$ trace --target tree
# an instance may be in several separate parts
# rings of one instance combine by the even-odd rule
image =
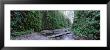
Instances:
[[[15,33],[16,31],[18,35],[19,34],[21,34],[21,32],[25,32],[29,30],[34,30],[35,32],[39,32],[43,30],[50,30],[64,28],[69,26],[70,24],[71,26],[69,19],[65,18],[64,14],[57,10],[53,11],[55,10],[43,10],[39,11],[41,10],[35,10],[23,11],[19,10],[21,11],[11,11],[11,33],[17,34]]]

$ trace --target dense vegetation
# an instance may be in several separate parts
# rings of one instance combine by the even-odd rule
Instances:
[[[17,36],[30,33],[35,32],[39,32],[43,30],[51,30],[63,28],[68,28],[68,27],[70,28],[71,26],[71,29],[76,36],[80,39],[82,38],[85,39],[94,39],[92,40],[100,39],[100,11],[96,10],[75,10],[73,15],[74,15],[73,23],[70,22],[70,19],[64,17],[66,16],[60,11],[54,10],[56,11],[52,10],[45,10],[39,11],[41,10],[37,11],[39,10],[20,11],[22,10],[18,11],[13,10],[12,12],[11,10],[11,36]]]
[[[72,27],[73,32],[78,36],[81,38],[90,39],[100,39],[100,11],[96,10],[94,11],[90,10],[92,11],[84,10],[80,11],[82,10],[77,10],[75,11],[74,12],[74,21]]]
[[[59,11],[53,11],[49,10],[51,11],[43,10],[45,11],[39,11],[32,10],[28,11],[11,11],[11,35],[14,36],[12,35],[16,36],[26,34],[29,32],[30,34],[33,30],[35,32],[39,32],[43,30],[48,30],[57,29],[61,28],[70,27],[71,23],[69,19],[64,17],[64,14]]]

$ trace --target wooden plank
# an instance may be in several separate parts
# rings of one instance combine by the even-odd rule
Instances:
[[[66,33],[64,32],[62,33],[50,36],[47,37],[52,37],[61,36],[69,33],[71,32]]]

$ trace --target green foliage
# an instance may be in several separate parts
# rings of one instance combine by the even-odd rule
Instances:
[[[39,11],[40,10],[35,11],[37,10],[32,10],[28,11],[11,11],[11,32],[12,34],[15,33],[13,34],[18,35],[27,34],[23,32],[26,32],[28,30],[34,30],[35,32],[39,32],[43,30],[49,30],[61,28],[68,27],[71,25],[71,21],[70,23],[69,19],[65,18],[63,13],[59,12],[61,11],[54,10],[56,11],[48,10],[50,11],[45,10]]]
[[[41,10],[35,10],[23,11],[19,10],[21,11],[11,11],[11,36],[18,36],[26,34],[31,33],[34,31],[35,32],[39,32],[43,30],[50,30],[64,28],[69,28],[71,27],[73,31],[77,36],[84,37],[87,39],[100,39],[100,11],[96,10],[75,10],[74,12],[74,16],[73,25],[68,18],[65,18],[64,14],[57,10],[53,11],[55,10],[45,10],[39,11]]]
[[[11,33],[11,36],[14,37],[26,34],[30,34],[34,31],[32,30],[26,30],[28,31],[24,31]]]
[[[87,39],[100,39],[100,11],[96,10],[77,10],[73,13],[75,14],[74,21],[72,25],[72,29],[74,33],[75,31],[75,34],[79,36],[84,37]]]
[[[43,23],[43,28],[46,29],[57,29],[66,27],[72,23],[68,20],[70,19],[65,18],[63,13],[61,13],[58,11],[45,11],[44,14],[43,21],[42,19]]]
[[[43,16],[41,13],[41,11],[29,11],[27,19],[27,22],[25,23],[28,23],[28,27],[25,28],[30,29],[34,29],[34,31],[38,31],[38,32],[42,30],[42,26],[41,28],[42,24],[42,20],[41,20]]]

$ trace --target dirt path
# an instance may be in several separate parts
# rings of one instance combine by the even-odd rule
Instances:
[[[40,33],[31,33],[33,34],[22,35],[18,37],[15,38],[15,40],[48,40],[48,38],[44,36],[39,34]]]
[[[74,33],[71,32],[71,31],[67,31],[68,29],[65,29],[65,28],[64,29],[56,29],[57,30],[51,31],[55,33],[52,33],[53,35],[50,36],[48,35],[48,36],[44,36],[44,35],[42,35],[41,31],[39,34],[38,32],[34,32],[35,33],[27,34],[27,35],[21,35],[22,36],[16,37],[16,38],[12,38],[13,40],[74,40],[75,39],[75,36]],[[50,32],[50,31],[46,31],[46,32]],[[56,33],[58,33],[57,35]],[[57,32],[56,31],[57,31]],[[55,34],[55,35],[54,35]]]
[[[31,34],[23,35],[15,38],[12,40],[57,40],[55,38],[53,39],[47,38],[49,37],[44,36],[39,33],[33,33]],[[68,34],[66,35],[65,35],[61,37],[56,37],[58,41],[59,39],[62,40],[74,40],[74,39],[72,34]]]

